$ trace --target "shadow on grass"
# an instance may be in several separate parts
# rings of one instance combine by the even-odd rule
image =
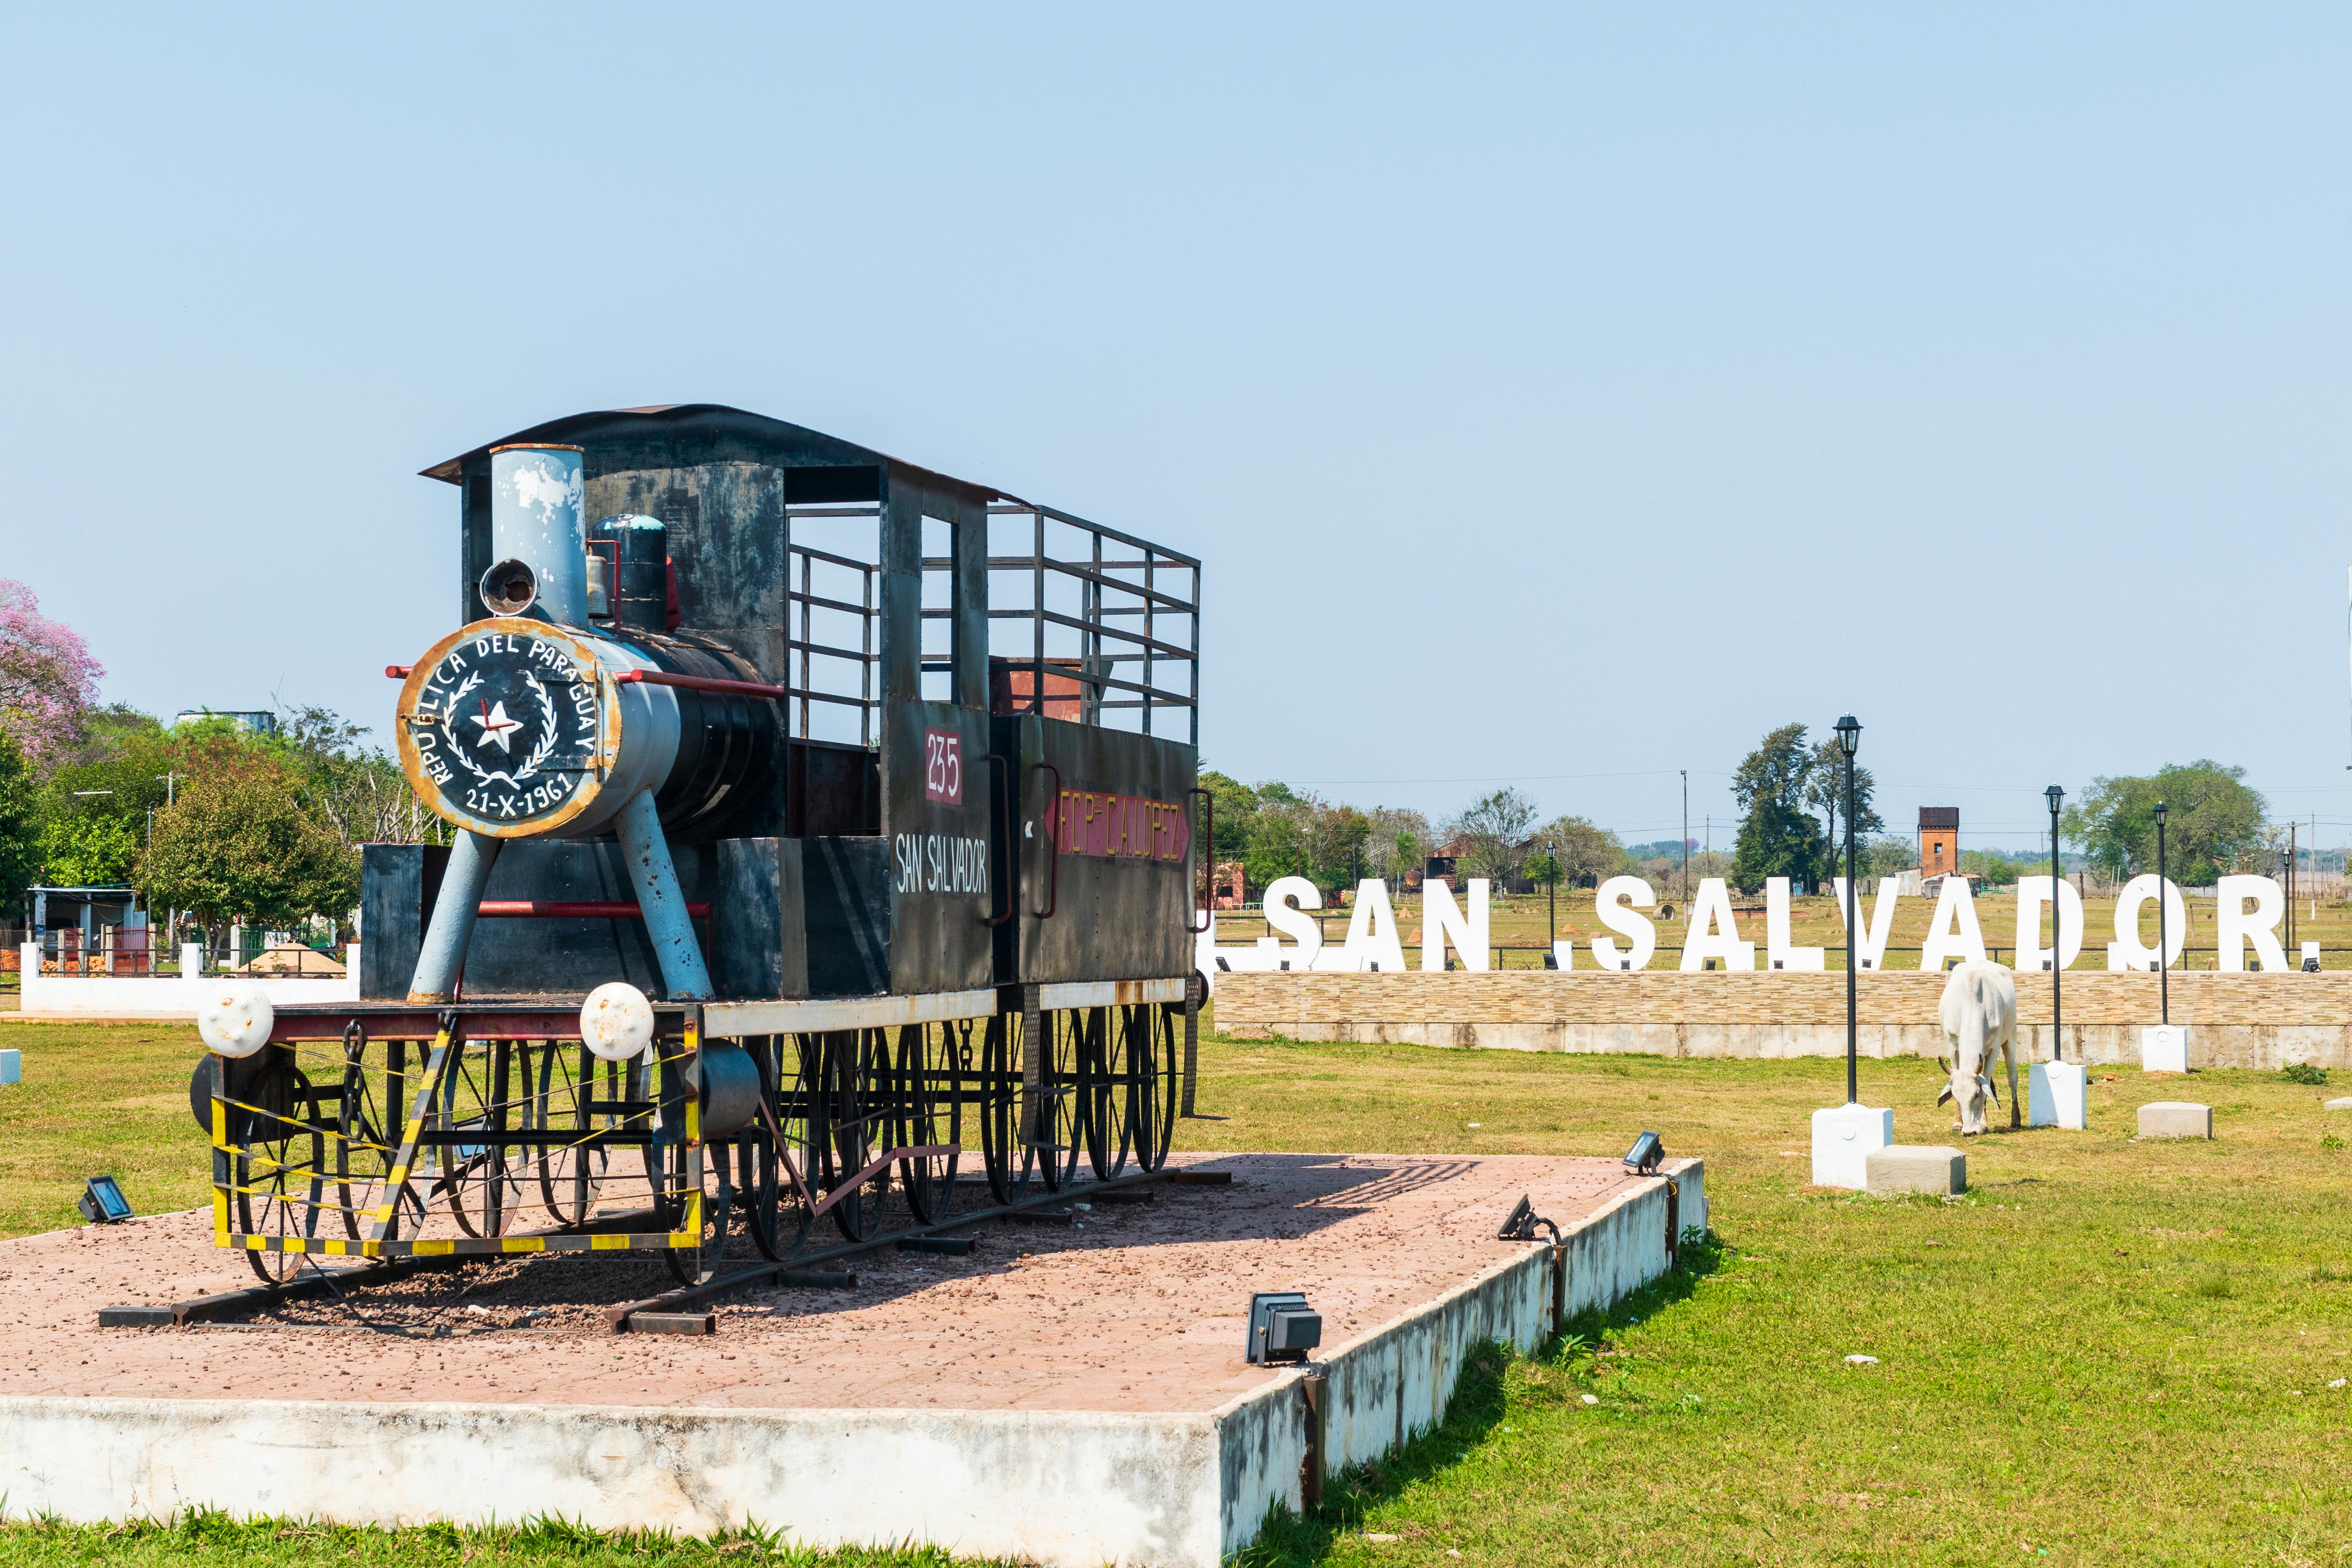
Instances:
[[[1504,1417],[1509,1402],[1508,1372],[1517,1356],[1507,1346],[1489,1341],[1472,1348],[1441,1422],[1388,1455],[1327,1479],[1323,1502],[1301,1515],[1280,1504],[1270,1510],[1257,1541],[1228,1560],[1233,1568],[1302,1568],[1322,1562],[1341,1537],[1359,1530],[1372,1510],[1462,1460]],[[1591,1308],[1571,1317],[1564,1332],[1547,1342],[1529,1359],[1565,1367],[1603,1347],[1612,1330],[1632,1326],[1694,1296],[1700,1280],[1723,1268],[1728,1250],[1715,1234],[1692,1227],[1685,1232],[1675,1268],[1605,1310]]]

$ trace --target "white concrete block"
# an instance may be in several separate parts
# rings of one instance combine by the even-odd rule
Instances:
[[[1962,1151],[1947,1146],[1890,1145],[1872,1152],[1865,1157],[1867,1190],[1873,1195],[1891,1195],[1921,1193],[1945,1196],[1963,1193],[1967,1188],[1966,1156]]]
[[[2352,1096],[2328,1100],[2324,1106],[2326,1110],[2352,1110]]]
[[[2138,1135],[2143,1138],[2189,1138],[2210,1139],[2212,1135],[2212,1113],[2210,1106],[2193,1102],[2158,1101],[2141,1105],[2137,1114]]]
[[[2141,1064],[2145,1071],[2188,1072],[2188,1026],[2149,1026],[2141,1030]]]
[[[1893,1110],[1852,1104],[1815,1110],[1811,1119],[1812,1185],[1865,1191],[1868,1185],[1867,1155],[1894,1142]]]
[[[2052,1126],[2074,1130],[2086,1129],[2087,1069],[2076,1063],[2034,1063],[2030,1071],[2028,1125],[2033,1127]]]
[[[21,1082],[21,1052],[16,1048],[0,1049],[0,1085],[14,1084]]]

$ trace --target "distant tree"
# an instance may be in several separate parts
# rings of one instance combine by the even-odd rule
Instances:
[[[1916,843],[1897,835],[1879,834],[1857,840],[1858,879],[1866,893],[1874,893],[1875,879],[1896,875],[1919,864]],[[1843,875],[1843,846],[1832,847],[1833,875]]]
[[[245,770],[197,775],[179,790],[176,803],[156,815],[154,849],[142,859],[141,883],[151,907],[173,907],[187,911],[210,930],[231,921],[286,926],[312,914],[341,915],[357,900],[358,856],[300,806],[290,769],[258,766]]]
[[[1520,792],[1507,786],[1484,796],[1449,823],[1449,833],[1466,842],[1469,874],[1506,884],[1517,874],[1529,849],[1529,834],[1537,816],[1536,803]]]
[[[1409,876],[1417,876],[1423,870],[1431,843],[1431,825],[1422,813],[1407,808],[1378,807],[1369,814],[1364,850],[1366,874],[1391,882],[1395,890],[1402,890]]]
[[[1759,798],[1750,807],[1739,829],[1732,858],[1730,878],[1743,892],[1756,892],[1771,877],[1788,877],[1802,891],[1814,891],[1827,854],[1820,826],[1811,815],[1777,799]]]
[[[447,843],[451,831],[440,818],[423,808],[397,762],[382,751],[365,748],[358,743],[367,730],[344,721],[331,710],[311,706],[281,710],[280,737],[299,766],[299,799],[348,847],[367,843]]]
[[[1353,806],[1333,806],[1315,799],[1305,812],[1310,876],[1326,894],[1352,886],[1362,867],[1364,849],[1370,838],[1372,825],[1365,813]]]
[[[1298,813],[1291,809],[1262,806],[1249,822],[1249,837],[1243,854],[1250,888],[1260,892],[1277,878],[1307,874],[1311,863],[1306,829]]]
[[[35,881],[41,861],[39,795],[30,765],[15,739],[0,731],[0,908],[21,914],[26,888]]]
[[[1617,836],[1580,816],[1563,816],[1544,826],[1532,836],[1532,842],[1559,867],[1562,882],[1580,886],[1586,878],[1599,879],[1616,873],[1626,861],[1626,852]]]
[[[1199,775],[1199,786],[1209,793],[1215,821],[1215,857],[1220,862],[1244,858],[1249,844],[1253,825],[1260,805],[1257,793],[1239,781],[1213,770],[1203,770]]]
[[[1833,735],[1814,746],[1803,790],[1803,801],[1822,815],[1823,837],[1834,854],[1842,858],[1843,850],[1842,821],[1844,808],[1844,755]],[[1857,839],[1882,829],[1884,825],[1874,808],[1874,778],[1868,768],[1856,763],[1853,772],[1856,820],[1853,826]]]
[[[1540,887],[1555,885],[1561,879],[1561,868],[1559,862],[1548,853],[1539,850],[1526,860],[1520,868],[1521,873],[1528,881]]]
[[[2263,795],[2242,783],[2245,769],[2202,759],[2187,764],[2168,764],[2151,776],[2096,777],[2078,803],[2068,807],[2063,818],[2063,835],[2082,847],[2086,859],[2106,880],[2118,881],[2156,868],[2156,833],[2153,807],[2159,800],[2167,805],[2167,869],[2175,883],[2209,886],[2222,873],[2253,862],[2261,854],[2268,806]]]
[[[18,581],[0,579],[0,729],[13,736],[37,773],[68,754],[80,738],[84,715],[96,700],[98,680],[105,672],[79,635],[68,626],[42,616],[33,591]]]
[[[1733,795],[1745,814],[1735,845],[1731,876],[1742,891],[1754,892],[1770,877],[1790,877],[1809,891],[1816,888],[1825,858],[1826,845],[1821,826],[1806,810],[1806,792],[1813,769],[1814,753],[1806,744],[1806,726],[1791,723],[1770,731],[1734,772]]]

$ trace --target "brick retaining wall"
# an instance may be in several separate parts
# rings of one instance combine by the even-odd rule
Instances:
[[[1227,1036],[1704,1057],[1843,1056],[1845,1048],[1844,973],[1519,971],[1478,973],[1415,971],[1398,973],[1221,973],[1214,988],[1215,1026]],[[2191,1066],[2275,1068],[2294,1061],[2352,1067],[2352,972],[2268,973],[2181,972],[2169,976],[2171,1022],[2189,1025]],[[2138,1029],[2159,1017],[2158,978],[2153,974],[2069,971],[2063,984],[2066,1059],[2137,1065]],[[1943,975],[1899,972],[1861,975],[1858,984],[1859,1048],[1872,1057],[1940,1055],[1948,1047],[1936,1018]],[[2051,976],[2031,972],[2018,975],[2020,1034],[2037,1060],[2050,1058]]]

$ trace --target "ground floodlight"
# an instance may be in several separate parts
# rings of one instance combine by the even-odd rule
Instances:
[[[78,1201],[77,1207],[91,1224],[112,1224],[131,1218],[134,1211],[111,1174],[100,1174],[88,1179],[85,1192]]]
[[[1255,1292],[1251,1299],[1245,1360],[1254,1365],[1304,1362],[1309,1351],[1319,1345],[1321,1331],[1320,1316],[1309,1308],[1303,1292]]]
[[[1628,1170],[1643,1175],[1654,1174],[1664,1155],[1662,1142],[1656,1131],[1644,1130],[1623,1158],[1623,1163]]]

